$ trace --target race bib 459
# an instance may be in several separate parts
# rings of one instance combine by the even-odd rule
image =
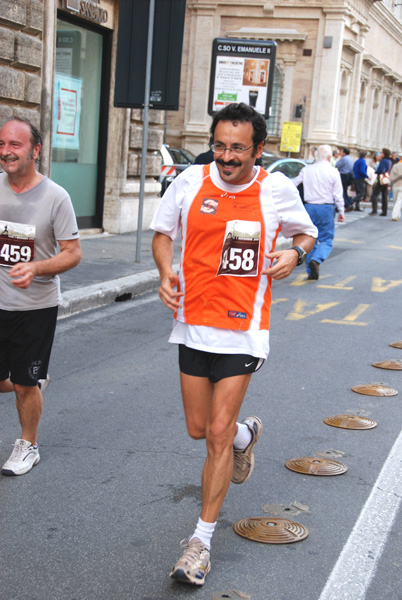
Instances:
[[[31,262],[34,258],[35,235],[36,231],[35,226],[3,221],[0,221],[0,265],[10,267],[19,262]]]

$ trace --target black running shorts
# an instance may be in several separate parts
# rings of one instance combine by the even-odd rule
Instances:
[[[264,362],[264,359],[244,354],[218,354],[189,348],[182,344],[179,344],[179,361],[180,371],[185,374],[200,377],[207,377],[213,384],[224,378],[253,373],[259,369]]]
[[[10,378],[13,383],[24,386],[36,386],[39,379],[46,379],[57,319],[58,306],[48,308],[26,311],[8,311],[0,309],[0,381]]]

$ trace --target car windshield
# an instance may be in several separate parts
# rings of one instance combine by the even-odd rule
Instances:
[[[263,154],[261,157],[262,165],[264,169],[266,169],[272,164],[278,160],[278,156],[270,156],[266,154]]]
[[[291,179],[295,179],[301,170],[305,165],[301,162],[296,161],[292,162],[288,162],[284,161],[283,163],[279,164],[272,169],[272,172],[277,172],[277,171],[281,172],[285,175]]]
[[[194,161],[196,157],[192,152],[186,149],[181,149],[181,153],[185,155],[190,163],[194,163]]]
[[[192,155],[192,157],[188,156],[188,154],[190,155],[189,151],[187,151],[179,149],[171,148],[169,146],[169,153],[171,154],[174,164],[186,164],[186,165],[190,164],[194,162],[195,156]]]

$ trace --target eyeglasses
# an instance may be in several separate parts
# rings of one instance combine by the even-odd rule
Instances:
[[[229,148],[225,147],[224,144],[218,143],[212,143],[214,144],[210,144],[210,148],[214,153],[219,154],[224,154],[227,150],[232,153],[236,155],[240,155],[257,145],[258,144],[252,144],[251,146],[247,147],[239,146],[235,145]]]

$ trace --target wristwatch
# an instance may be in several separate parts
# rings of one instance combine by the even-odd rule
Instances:
[[[298,259],[297,266],[299,266],[303,264],[306,260],[307,256],[307,254],[305,250],[299,246],[294,246],[289,249],[291,249],[296,250],[298,254]]]

